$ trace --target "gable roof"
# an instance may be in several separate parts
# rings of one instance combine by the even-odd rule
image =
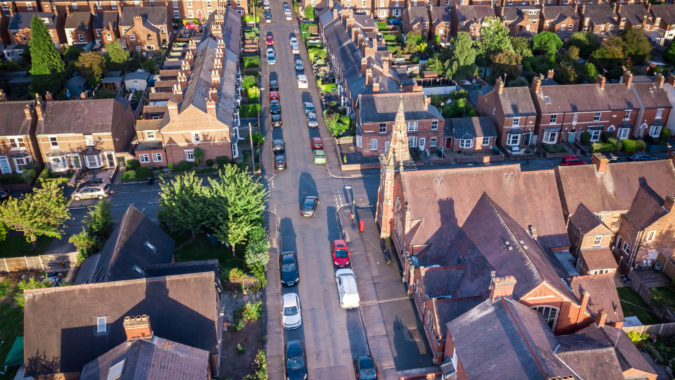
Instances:
[[[154,26],[163,25],[167,25],[169,21],[167,7],[163,6],[155,6],[151,7],[123,7],[121,16],[119,18],[119,26],[132,26],[134,23],[134,17],[139,16],[143,18],[143,24],[148,23]]]
[[[574,6],[565,5],[553,6],[549,5],[545,5],[542,9],[542,14],[545,20],[555,20],[553,22],[562,21],[568,18],[577,19],[578,15],[575,10]]]
[[[432,309],[440,332],[441,337],[445,338],[447,331],[447,323],[451,321],[470,310],[484,301],[484,297],[465,297],[463,298],[437,298],[433,299]]]
[[[626,21],[632,25],[641,25],[644,16],[650,16],[650,12],[644,4],[621,4],[618,8],[618,12],[620,18],[626,18]]]
[[[64,27],[70,29],[70,28],[75,29],[83,30],[84,31],[88,31],[89,25],[91,18],[91,12],[70,12],[66,17],[65,23]]]
[[[84,366],[80,375],[80,380],[106,380],[111,379],[111,368],[121,364],[122,368],[119,378],[129,380],[178,378],[183,379],[204,379],[209,377],[209,352],[155,336],[151,340],[140,339],[132,341],[125,341],[109,351]]]
[[[454,296],[456,289],[460,283],[464,270],[463,266],[430,266],[432,267],[421,268],[422,280],[426,297],[431,298],[450,296]]]
[[[422,120],[426,119],[443,118],[434,106],[427,106],[425,102],[425,96],[423,92],[407,92],[405,93],[392,93],[362,94],[359,99],[360,104],[359,109],[360,118],[362,123],[373,122],[389,122],[394,121],[401,99],[403,103],[406,121]]]
[[[419,23],[429,22],[429,15],[427,6],[412,6],[405,8],[401,17],[403,18],[407,18],[408,22],[413,25]]]
[[[607,232],[611,233],[611,231],[598,216],[589,210],[583,203],[579,203],[579,204],[574,214],[570,217],[569,224],[577,229],[581,234],[585,234],[593,230],[597,227],[602,226]]]
[[[435,6],[430,9],[431,19],[432,23],[436,24],[442,22],[451,22],[452,18],[452,8],[449,6]]]
[[[446,128],[450,126],[450,136],[456,139],[462,139],[482,137],[497,137],[497,132],[494,123],[491,117],[487,116],[480,117],[467,117],[446,119]]]
[[[556,337],[560,343],[560,345],[555,352],[555,355],[562,360],[582,379],[624,379],[623,373],[617,355],[613,348],[599,343],[586,335],[578,334],[570,334]]]
[[[570,112],[585,112],[615,110],[640,109],[639,100],[632,89],[621,83],[613,84],[606,84],[604,91],[597,83],[590,83],[586,84],[548,85],[541,85],[539,90],[533,97],[543,113]]]
[[[618,23],[617,19],[618,17],[614,11],[612,7],[606,4],[602,4],[598,5],[585,5],[581,7],[581,13],[583,17],[588,18],[595,24],[608,24],[606,23],[617,25]]]
[[[149,314],[154,334],[169,340],[214,353],[220,352],[218,340],[221,328],[218,306],[218,294],[214,285],[214,272],[200,273],[132,280],[28,290],[24,292],[25,301],[24,316],[24,361],[27,376],[65,372],[79,372],[86,363],[102,355],[126,339],[123,324],[124,316]],[[97,334],[97,317],[106,317],[106,333]]]
[[[651,13],[656,17],[660,17],[663,22],[667,25],[675,24],[675,4],[656,4],[651,6]]]
[[[497,97],[497,101],[506,117],[515,116],[535,116],[537,112],[531,97],[529,87],[504,87],[500,95],[496,87],[488,96],[492,95]]]
[[[673,108],[668,98],[667,91],[663,86],[658,87],[656,83],[649,81],[651,82],[633,83],[632,87],[633,91],[639,99],[640,103],[646,108]]]
[[[7,102],[0,102],[0,136],[24,136],[29,134],[32,121],[31,119],[27,119],[25,113],[25,107],[28,106],[32,107],[33,101],[9,101]]]
[[[599,316],[601,310],[605,310],[607,314],[607,323],[624,322],[624,316],[614,281],[614,274],[607,274],[576,276],[572,278],[570,286],[577,299],[581,299],[584,292],[590,292],[590,299],[588,304],[588,308],[595,317]]]
[[[579,254],[580,256],[580,260],[583,260],[590,271],[601,269],[617,268],[618,266],[612,252],[609,248],[593,248],[589,249],[582,249]]]
[[[31,21],[34,16],[41,19],[46,22],[45,24],[48,29],[53,29],[57,27],[56,23],[57,21],[56,15],[52,12],[19,12],[21,13],[16,13],[10,18],[8,26],[8,30],[21,30],[26,28],[30,28]]]
[[[455,9],[458,21],[464,21],[468,20],[473,21],[481,21],[487,17],[495,17],[494,8],[490,5],[457,5]]]
[[[568,213],[573,213],[577,205],[581,202],[591,211],[595,213],[605,211],[624,211],[630,209],[635,195],[640,185],[640,181],[644,180],[659,196],[664,197],[675,188],[675,169],[671,160],[655,160],[651,161],[611,163],[607,165],[605,173],[597,173],[597,165],[559,166],[555,169],[557,179],[560,185],[563,209]]]
[[[652,224],[657,220],[669,212],[663,206],[664,201],[647,183],[642,183],[639,188],[632,203],[631,207],[624,217],[638,230],[642,230]],[[675,194],[675,188],[669,190]]]
[[[92,27],[95,28],[107,28],[111,22],[114,29],[116,28],[118,20],[118,11],[104,11],[102,12],[98,12],[94,17]]]

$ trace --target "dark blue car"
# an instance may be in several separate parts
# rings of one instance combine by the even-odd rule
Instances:
[[[286,378],[290,380],[302,380],[307,379],[307,371],[305,359],[304,345],[298,340],[291,340],[286,345],[285,351],[286,361]]]

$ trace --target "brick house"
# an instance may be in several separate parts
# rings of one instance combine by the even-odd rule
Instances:
[[[125,45],[131,51],[143,52],[143,54],[156,54],[159,50],[167,47],[171,40],[173,33],[173,23],[169,20],[166,7],[158,6],[156,7],[129,7],[120,9],[119,24],[119,34]]]
[[[527,147],[536,143],[536,138],[532,138],[535,132],[537,116],[537,111],[530,95],[528,87],[505,87],[503,80],[499,77],[494,88],[486,93],[480,92],[478,96],[478,114],[486,116],[491,116],[497,129],[499,144],[514,152],[521,147]]]
[[[413,31],[419,32],[426,41],[428,38],[430,28],[429,27],[430,23],[429,18],[429,10],[427,5],[423,5],[413,6],[411,0],[401,15],[402,22],[403,20],[402,29],[403,33],[409,33]]]
[[[35,128],[37,119],[33,110],[33,101],[14,101],[8,102],[5,100],[0,102],[0,174],[22,173],[25,166],[29,163],[34,162],[40,164],[41,158],[35,137]],[[1,92],[1,96],[4,96],[4,92]]]
[[[675,226],[675,189],[671,188],[666,196],[662,197],[645,182],[642,182],[634,198],[630,210],[621,216],[620,223],[616,238],[615,251],[621,262],[623,268],[638,267],[651,268],[655,264],[660,253],[666,257],[671,257],[675,248],[675,239],[673,235],[673,226]]]
[[[551,5],[542,6],[541,11],[542,21],[542,27],[541,31],[548,31],[556,34],[562,38],[567,38],[573,33],[579,30],[579,15],[576,4],[573,6],[568,5],[550,6]]]
[[[580,10],[581,20],[581,31],[588,32],[601,36],[607,36],[616,33],[619,27],[619,17],[616,12],[617,11],[608,4],[590,5],[586,5],[582,5]]]
[[[95,42],[105,44],[115,41],[118,37],[118,11],[102,11],[96,13],[93,17],[92,28]]]
[[[467,32],[474,39],[480,38],[480,30],[481,26],[487,17],[495,17],[494,7],[487,5],[457,5],[453,14],[452,26],[453,28],[453,34],[455,35],[459,32]]]
[[[90,99],[86,100],[56,101],[37,101],[35,108],[38,119],[35,135],[44,163],[54,172],[63,172],[72,169],[89,169],[112,168],[125,161],[129,155],[130,142],[134,132],[134,116],[128,103],[122,99]]]
[[[503,23],[509,30],[511,35],[518,36],[524,36],[531,37],[539,31],[540,25],[541,11],[539,7],[533,6],[509,6],[509,7],[500,7],[500,17]]]
[[[69,45],[86,45],[94,41],[92,26],[92,20],[93,18],[91,13],[87,11],[82,11],[74,12],[68,11],[65,21],[64,28],[66,39],[66,43]]]
[[[455,152],[460,152],[488,150],[492,149],[497,143],[497,132],[493,120],[487,116],[477,117],[451,118],[445,120],[445,148],[449,148]]]
[[[58,13],[58,14],[62,21],[65,20],[68,10],[73,11],[90,11],[90,3],[86,0],[53,0],[52,7],[55,9],[51,11]]]
[[[614,232],[606,225],[602,221],[599,217],[592,212],[581,202],[568,222],[568,233],[571,244],[571,252],[577,259],[576,269],[581,275],[613,273],[616,271],[617,265],[613,255],[611,251],[610,246],[614,239]]]
[[[653,80],[642,77],[631,80],[633,76],[624,75],[624,82],[632,81],[631,86],[632,89],[639,101],[640,107],[631,136],[637,138],[644,138],[648,136],[652,138],[658,138],[661,132],[670,116],[672,105],[668,96],[667,90],[664,86],[665,79],[662,74],[657,74]]]
[[[655,26],[653,20],[650,10],[651,4],[646,5],[641,3],[635,4],[618,4],[616,7],[616,12],[619,16],[619,30],[625,30],[631,28],[637,28],[641,29],[647,33]]]
[[[442,44],[449,43],[450,37],[452,30],[452,7],[448,6],[436,6],[430,5],[429,11],[431,24],[430,29],[430,37]]]
[[[444,119],[438,110],[430,104],[430,98],[426,97],[423,92],[412,92],[410,93],[389,93],[363,94],[359,96],[356,110],[357,136],[357,150],[366,155],[378,155],[387,152],[392,134],[396,123],[405,123],[407,130],[409,147],[417,147],[421,150],[430,149],[435,149],[442,144],[444,133]],[[358,144],[359,139],[362,143]]]
[[[45,23],[48,32],[52,40],[57,47],[60,45],[61,41],[60,33],[58,28],[57,17],[55,13],[49,12],[25,12],[23,13],[16,13],[9,19],[8,30],[10,38],[10,44],[27,45],[30,40],[30,26],[33,15],[34,16],[40,19]]]
[[[660,45],[665,45],[666,41],[671,41],[675,36],[675,4],[660,4],[651,6],[651,14],[654,21],[654,26],[652,29],[651,33],[648,34],[651,39]]]
[[[166,155],[163,148],[160,132],[162,119],[145,119],[136,121],[136,137],[132,143],[134,147],[135,158],[140,162],[141,166],[167,166]]]
[[[400,0],[373,0],[373,17],[384,19],[390,16],[400,16],[405,8],[405,2]]]

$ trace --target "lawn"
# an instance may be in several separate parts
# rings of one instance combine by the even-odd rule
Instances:
[[[32,250],[31,244],[27,242],[24,236],[20,235],[8,235],[6,239],[0,243],[0,257],[10,257],[33,256],[44,254],[52,239],[44,236],[38,237],[38,250]]]
[[[233,257],[231,251],[231,247],[221,247],[218,245],[214,245],[204,236],[199,236],[192,240],[187,236],[174,237],[176,244],[176,248],[174,252],[174,258],[176,262],[201,260],[218,259],[223,272],[235,267],[245,269],[245,264],[242,258],[243,255],[238,255],[238,257]]]
[[[21,334],[23,327],[23,312],[22,308],[16,305],[12,299],[14,290],[9,280],[0,282],[0,290],[2,298],[0,301],[0,327],[0,364],[4,363],[4,361],[16,337]],[[5,374],[0,376],[0,380],[8,380],[13,378],[17,368],[12,368]]]
[[[657,287],[651,288],[652,292],[652,300],[667,307],[673,311],[675,308],[675,290],[670,286],[663,287]]]
[[[566,150],[563,145],[559,144],[542,144],[543,149],[547,151],[549,153],[561,153],[566,152]]]
[[[660,323],[651,312],[646,304],[642,300],[638,294],[629,287],[619,287],[617,289],[624,314],[624,316],[637,316],[644,325]]]

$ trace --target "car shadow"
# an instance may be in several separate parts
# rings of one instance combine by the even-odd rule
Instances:
[[[292,221],[290,217],[285,217],[281,219],[279,229],[279,245],[281,248],[281,252],[286,251],[296,251],[297,245],[296,241],[297,237],[295,233]]]
[[[319,196],[316,183],[313,178],[311,174],[307,172],[303,172],[300,176],[298,186],[298,208],[302,203],[303,199],[307,196]]]

